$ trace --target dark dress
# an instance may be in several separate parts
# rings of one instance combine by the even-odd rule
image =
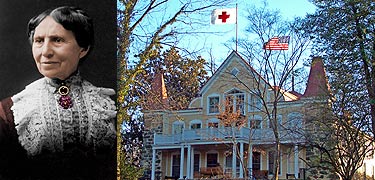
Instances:
[[[79,144],[73,144],[65,146],[64,151],[52,153],[50,152],[42,153],[35,156],[29,156],[26,151],[19,142],[17,132],[15,128],[13,113],[11,109],[13,103],[11,97],[0,101],[0,180],[55,180],[81,179],[84,180],[116,180],[116,150],[115,146],[98,148],[93,152],[91,147],[87,147]]]

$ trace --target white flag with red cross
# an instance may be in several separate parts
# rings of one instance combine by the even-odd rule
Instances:
[[[227,9],[217,9],[213,10],[212,14],[211,15],[211,24],[235,24],[236,22],[237,15],[236,10],[236,8],[229,8]]]

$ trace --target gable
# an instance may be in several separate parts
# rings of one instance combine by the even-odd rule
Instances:
[[[229,90],[228,88],[231,87],[247,91],[252,88],[255,78],[258,82],[260,80],[262,85],[268,85],[268,84],[240,55],[234,51],[226,58],[226,59],[208,81],[201,89],[200,93],[203,97],[210,94],[214,91],[218,93],[223,93]]]

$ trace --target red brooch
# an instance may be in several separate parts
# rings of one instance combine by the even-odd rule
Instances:
[[[58,87],[58,92],[61,96],[58,101],[60,106],[61,106],[65,109],[71,108],[73,106],[73,102],[70,96],[68,95],[70,91],[69,87],[64,84],[61,84],[59,88]]]

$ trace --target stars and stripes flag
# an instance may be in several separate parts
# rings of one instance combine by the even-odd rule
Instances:
[[[237,19],[237,17],[236,8],[229,8],[225,9],[217,9],[213,10],[212,14],[211,15],[211,24],[235,24]]]
[[[282,36],[280,37],[274,37],[272,38],[267,42],[263,45],[263,49],[268,50],[288,50],[288,46],[290,38],[290,36]]]

